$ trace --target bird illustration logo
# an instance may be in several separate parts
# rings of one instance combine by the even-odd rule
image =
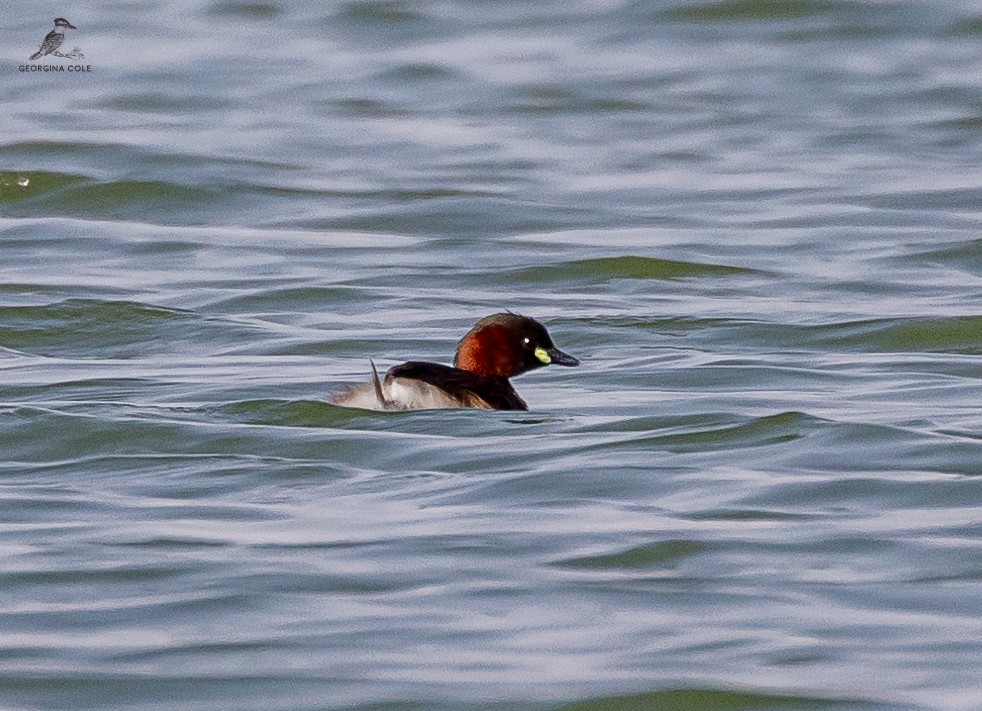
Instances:
[[[71,53],[65,54],[58,52],[65,38],[65,29],[78,29],[65,18],[56,18],[54,21],[54,29],[49,32],[45,37],[38,51],[30,57],[30,61],[34,61],[41,57],[48,55],[72,59],[81,59],[85,57],[78,48],[73,49]]]

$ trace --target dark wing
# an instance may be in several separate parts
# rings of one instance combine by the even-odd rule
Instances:
[[[64,40],[64,34],[53,30],[48,33],[43,41],[39,51],[44,55],[54,51],[58,49]]]
[[[517,393],[507,379],[499,377],[485,377],[460,369],[435,363],[412,361],[392,367],[386,374],[386,379],[393,377],[412,379],[420,381],[441,389],[465,403],[473,403],[474,396],[485,402],[490,408],[500,410],[528,410],[528,406]]]
[[[45,35],[37,52],[31,55],[31,58],[27,61],[32,62],[39,57],[41,57],[54,51],[61,45],[61,40],[62,36],[53,30]],[[51,38],[54,38],[58,41],[56,42]]]

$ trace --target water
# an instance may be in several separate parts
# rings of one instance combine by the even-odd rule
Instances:
[[[0,76],[4,115],[0,155],[0,708],[43,709],[623,711],[637,709],[982,709],[982,237],[982,3],[723,0],[716,2],[330,2],[299,8],[286,3],[188,0],[40,9],[30,2],[7,3]],[[360,413],[327,404],[336,389],[410,357],[449,362],[455,342],[478,317],[507,308],[540,318],[581,367],[538,370],[515,381],[531,412]],[[80,47],[91,73],[20,73],[57,13],[77,26],[64,48]]]

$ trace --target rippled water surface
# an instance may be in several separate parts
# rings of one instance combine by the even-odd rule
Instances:
[[[0,708],[12,711],[102,709],[221,711],[577,711],[805,709],[982,709],[982,3],[803,0],[324,2],[197,0],[158,4],[136,0],[106,5],[7,3],[0,52],[0,374]],[[328,403],[337,389],[408,358],[450,362],[455,343],[477,318],[506,308],[538,317],[582,367],[541,369],[515,381],[531,412],[362,412]],[[56,13],[76,25],[63,46],[83,51],[90,72],[23,72]]]

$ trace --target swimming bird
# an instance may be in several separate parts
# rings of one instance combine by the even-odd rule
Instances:
[[[332,398],[333,403],[350,407],[379,410],[400,410],[454,408],[474,408],[504,410],[528,410],[528,406],[511,385],[510,378],[547,365],[578,366],[580,360],[557,349],[546,328],[535,319],[509,312],[492,314],[479,320],[458,343],[452,367],[432,362],[410,361],[391,367],[381,379],[371,360],[372,379],[370,383],[350,386]]]

